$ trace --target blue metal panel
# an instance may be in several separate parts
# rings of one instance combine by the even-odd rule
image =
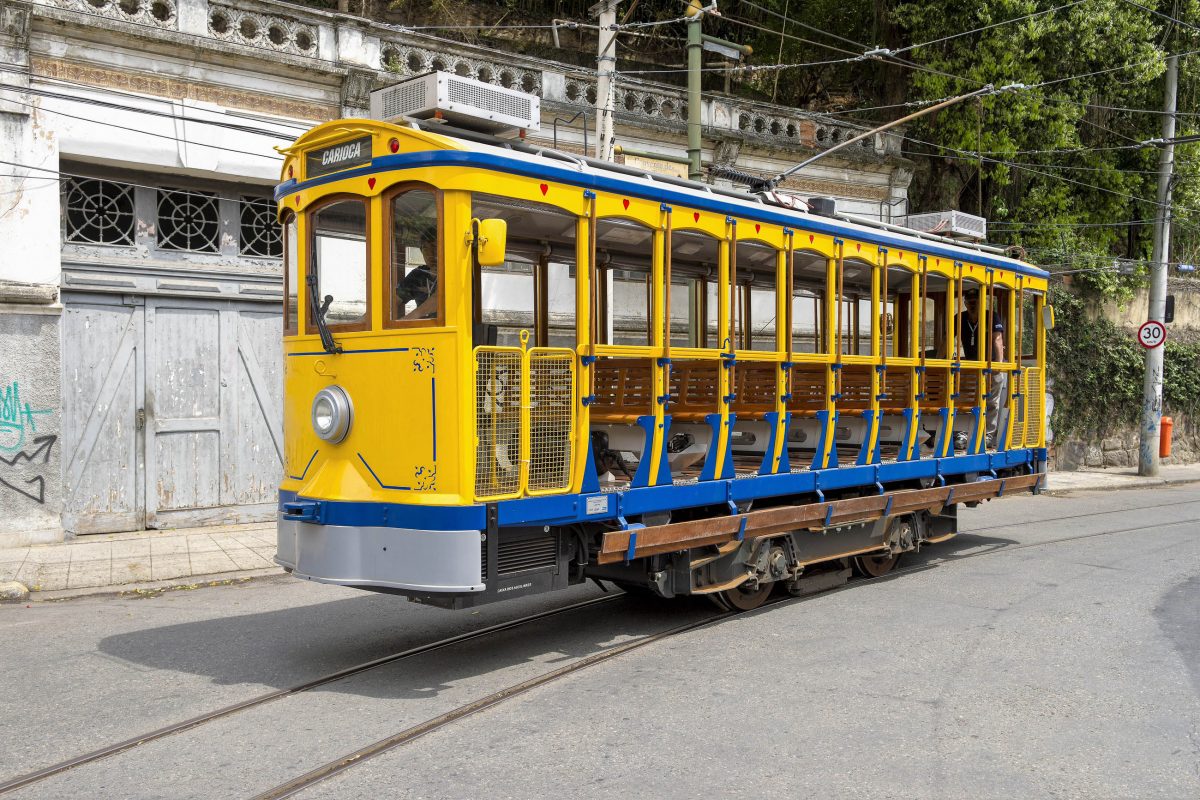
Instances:
[[[616,519],[677,509],[719,505],[773,497],[815,495],[822,502],[826,491],[864,487],[890,486],[919,479],[935,479],[942,485],[947,477],[1027,466],[1032,471],[1043,471],[1047,453],[1044,448],[906,461],[761,476],[736,480],[720,479],[678,486],[669,485],[628,489],[622,492],[559,495],[497,502],[499,525],[562,525],[578,522]],[[287,502],[316,501],[315,515],[322,524],[413,528],[425,530],[485,529],[486,522],[484,505],[444,507],[391,503],[346,502],[296,496],[296,492],[279,492],[280,509]],[[604,510],[593,514],[587,514],[588,500],[603,499]]]
[[[764,454],[758,472],[759,475],[767,475],[771,474],[775,471],[772,463],[775,444],[778,437],[779,412],[768,412],[763,416],[770,427],[770,434]],[[786,452],[786,445],[784,449]]]

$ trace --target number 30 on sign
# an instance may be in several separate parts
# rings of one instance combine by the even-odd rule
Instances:
[[[1160,322],[1152,320],[1146,322],[1139,328],[1137,336],[1139,342],[1144,348],[1151,349],[1161,346],[1164,342],[1166,338],[1166,331],[1165,326]]]

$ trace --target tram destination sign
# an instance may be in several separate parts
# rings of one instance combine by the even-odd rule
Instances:
[[[306,177],[311,178],[369,163],[372,158],[372,136],[365,136],[360,138],[311,151],[306,155]]]

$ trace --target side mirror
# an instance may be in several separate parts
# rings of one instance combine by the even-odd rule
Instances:
[[[1043,326],[1046,331],[1054,330],[1055,326],[1055,316],[1054,309],[1052,305],[1047,304],[1043,306],[1042,314],[1043,322]]]
[[[485,267],[498,266],[505,262],[507,225],[504,219],[492,218],[475,221],[476,233],[477,259],[480,265]]]

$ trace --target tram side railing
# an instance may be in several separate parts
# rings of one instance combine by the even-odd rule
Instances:
[[[576,441],[576,360],[573,350],[557,348],[477,347],[474,352],[474,370],[475,496],[480,499],[495,500],[557,493],[570,489]]]

